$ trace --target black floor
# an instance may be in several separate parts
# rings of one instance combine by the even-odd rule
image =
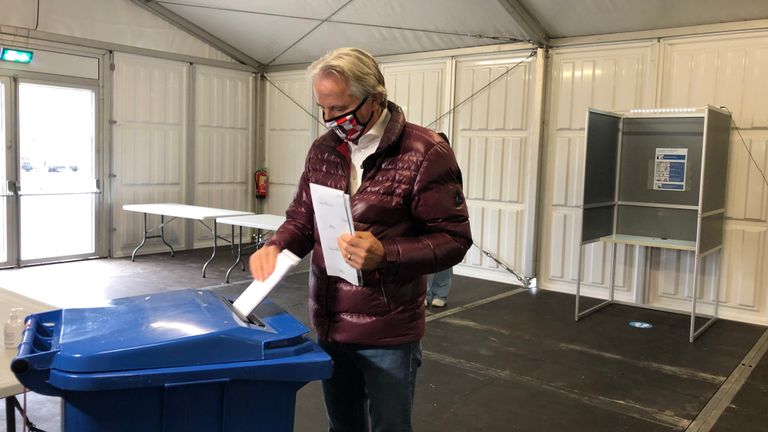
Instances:
[[[426,335],[422,343],[424,361],[417,384],[414,424],[415,431],[664,431],[685,430],[767,329],[762,327],[723,320],[717,322],[693,344],[687,342],[689,322],[687,316],[615,304],[577,323],[573,321],[574,296],[540,290],[515,293],[516,286],[456,276],[447,309],[430,309]],[[234,271],[230,285],[221,283],[231,258],[223,254],[209,268],[205,280],[199,275],[206,251],[179,252],[173,259],[166,255],[141,256],[133,263],[128,259],[98,260],[0,271],[0,286],[63,307],[98,304],[106,299],[168,290],[205,287],[233,296],[244,290],[250,280],[246,272]],[[719,431],[768,431],[768,354],[756,367],[712,430]],[[297,393],[295,431],[321,431],[326,426],[319,383],[311,383]],[[306,295],[307,273],[291,274],[271,295],[272,300],[306,323]],[[60,400],[29,394],[28,403],[31,420],[47,432],[59,432]],[[628,325],[634,320],[652,323],[651,329],[638,329]]]

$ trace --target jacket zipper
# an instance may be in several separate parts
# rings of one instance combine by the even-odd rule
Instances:
[[[329,299],[329,284],[326,278],[325,284],[326,282],[325,289],[325,305],[324,305],[326,320],[327,320],[325,336],[325,340],[330,342],[331,316],[328,305]]]
[[[392,310],[391,309],[386,292],[384,287],[383,276],[384,275],[379,275],[380,284],[380,288],[386,306],[388,310]]]

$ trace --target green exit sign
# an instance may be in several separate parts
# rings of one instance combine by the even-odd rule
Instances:
[[[0,53],[0,60],[12,62],[23,63],[31,63],[33,55],[32,51],[21,50],[6,48],[2,48],[2,50]]]

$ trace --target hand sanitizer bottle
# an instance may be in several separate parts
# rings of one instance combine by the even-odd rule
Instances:
[[[24,325],[22,321],[21,314],[22,308],[11,308],[8,319],[4,325],[4,344],[6,349],[17,349],[21,341],[23,327]]]

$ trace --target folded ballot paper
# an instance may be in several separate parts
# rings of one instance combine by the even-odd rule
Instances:
[[[254,280],[246,289],[235,301],[233,307],[245,317],[249,316],[253,311],[267,296],[278,283],[284,278],[288,271],[299,263],[301,259],[285,248],[278,256],[274,271],[266,280],[262,281]]]

